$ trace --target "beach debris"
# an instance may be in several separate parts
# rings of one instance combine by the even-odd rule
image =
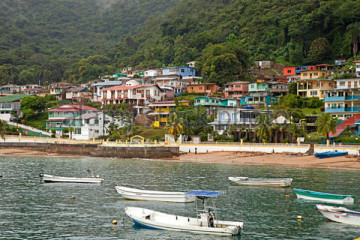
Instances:
[[[115,220],[113,220],[112,223],[113,225],[117,225],[117,221]]]
[[[297,216],[297,220],[300,221],[302,221],[302,216]]]
[[[71,199],[75,199],[75,196],[72,196]]]

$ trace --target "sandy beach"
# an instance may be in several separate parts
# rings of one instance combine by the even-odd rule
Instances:
[[[193,153],[179,155],[179,157],[175,157],[171,159],[163,159],[163,161],[195,162],[200,163],[230,164],[257,165],[271,165],[299,167],[322,168],[351,169],[360,170],[360,158],[351,155],[339,157],[322,159],[315,158],[314,156],[304,156],[301,154],[285,154],[287,153],[279,154],[272,154],[248,152],[214,152],[210,153],[195,154]],[[53,153],[49,153],[24,149],[12,148],[5,149],[0,149],[0,155],[5,156],[33,156],[54,157],[58,156],[67,157],[65,156],[71,157],[75,155],[69,155]]]

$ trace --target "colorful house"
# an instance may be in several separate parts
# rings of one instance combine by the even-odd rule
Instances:
[[[349,118],[360,112],[360,79],[335,79],[337,88],[330,90],[324,90],[325,100],[324,98],[325,106],[325,113],[330,113],[334,117],[344,120]]]
[[[188,84],[186,88],[188,93],[199,93],[210,94],[210,95],[215,93],[218,91],[219,87],[217,84],[213,83],[201,83],[197,84]]]
[[[69,100],[73,102],[83,102],[90,101],[92,97],[92,92],[86,87],[76,86],[78,87],[73,87],[68,89],[66,92],[66,100]]]
[[[150,116],[154,116],[154,120],[152,124],[153,127],[162,127],[167,125],[170,121],[169,116],[170,118],[171,109],[175,107],[175,102],[173,101],[162,101],[154,103],[153,103],[149,105],[154,111],[155,112],[149,113]]]
[[[272,105],[278,101],[278,97],[270,96],[271,95],[267,95],[265,96],[253,96],[241,97],[240,100],[240,106],[251,106],[255,108],[259,108]]]
[[[65,82],[58,82],[60,83],[55,83],[50,85],[50,93],[51,95],[55,95],[58,100],[64,100],[66,96],[66,90],[72,87],[73,85],[69,83]]]
[[[224,95],[226,99],[234,99],[247,95],[248,93],[249,82],[241,81],[236,81],[238,82],[233,82],[225,84],[225,86]]]
[[[163,76],[170,75],[179,75],[183,77],[196,76],[196,69],[192,67],[187,67],[187,66],[185,67],[175,67],[163,68],[162,70],[162,74]]]
[[[104,114],[95,108],[83,105],[64,105],[57,108],[51,109],[48,112],[48,119],[46,122],[46,128],[51,129],[55,129],[58,134],[62,135],[64,129],[72,128],[74,130],[70,134],[73,139],[86,140],[103,136],[108,134],[108,126],[111,122],[115,122],[121,127],[123,126],[123,122]]]
[[[11,95],[0,97],[0,119],[3,120],[10,121],[12,117],[12,114],[16,114],[21,116],[20,106],[21,100],[25,97],[29,96],[31,95],[23,94],[13,94],[15,95]]]

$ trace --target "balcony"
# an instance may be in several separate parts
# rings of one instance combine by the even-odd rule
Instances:
[[[346,96],[345,100],[360,100],[360,95],[354,95],[352,96]]]
[[[338,97],[340,96],[333,96],[331,97],[325,97],[325,101],[327,102],[328,101],[344,101],[345,99],[345,97],[344,96]]]
[[[350,112],[348,113],[356,112],[360,112],[360,107],[344,107],[340,108],[327,108],[325,109],[325,113],[343,113]]]

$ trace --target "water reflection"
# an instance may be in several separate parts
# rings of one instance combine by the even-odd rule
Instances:
[[[157,231],[136,227],[126,215],[123,210],[125,206],[143,207],[172,214],[195,217],[195,204],[190,203],[186,204],[128,201],[122,199],[115,189],[116,184],[144,189],[169,191],[212,190],[226,191],[226,194],[219,197],[217,203],[219,219],[237,221],[244,221],[244,229],[241,239],[350,239],[360,236],[360,228],[336,223],[326,222],[323,216],[314,209],[315,202],[299,201],[292,192],[292,187],[314,190],[323,192],[360,195],[360,189],[356,186],[360,179],[357,171],[279,167],[209,164],[92,158],[48,158],[26,157],[0,157],[0,172],[3,172],[3,177],[0,181],[0,239],[50,239],[207,239],[219,239],[218,236],[198,235],[181,232]],[[274,188],[237,186],[228,180],[228,176],[269,177],[290,177],[294,179],[291,188]],[[86,176],[87,169],[105,179],[102,185],[77,184],[39,183],[38,173],[42,172],[62,176]],[[358,199],[349,209],[359,210]],[[298,214],[304,218],[301,222],[297,221]],[[118,221],[118,226],[111,225],[114,219]],[[220,239],[230,239],[225,237]]]

